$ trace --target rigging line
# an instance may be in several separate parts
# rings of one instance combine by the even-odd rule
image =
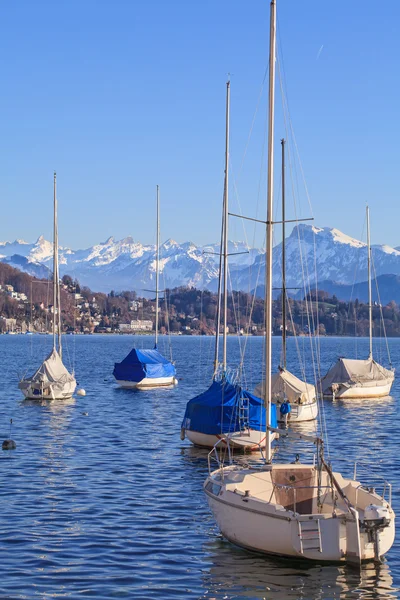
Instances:
[[[244,152],[238,173],[238,180],[240,178],[251,139],[253,130],[261,101],[262,96],[269,69],[269,65],[266,66],[256,106]],[[267,119],[265,122],[261,161],[260,175],[259,180],[256,207],[256,215],[258,214],[260,195],[262,176],[262,167],[264,163],[264,157],[267,132]],[[233,181],[235,193],[239,208],[239,212],[242,213],[239,194],[238,191],[235,177],[233,174]],[[248,239],[246,233],[244,221],[242,219],[242,224],[247,248],[249,248]],[[250,286],[252,270],[251,260],[248,267],[249,271],[249,294],[250,292]],[[254,225],[253,234],[253,239],[252,246],[255,247],[255,242],[256,230]],[[230,160],[230,167],[232,172],[232,160]]]
[[[353,297],[355,285],[357,277],[359,266],[359,260],[357,260],[355,266],[349,303],[353,301]],[[355,330],[355,334],[354,338],[355,342],[355,354],[357,359],[358,353],[357,328],[357,320],[355,317],[355,322],[354,326]],[[363,226],[362,228],[360,240],[363,240],[364,234],[366,223],[366,217],[364,217]],[[345,333],[347,329],[348,311],[346,311]],[[354,309],[355,312],[355,306]],[[356,312],[355,315],[356,317]]]
[[[305,301],[307,313],[309,331],[308,335],[310,342],[310,349],[311,353],[315,384],[318,385],[317,370],[319,371],[319,363],[316,368],[316,358],[315,353],[319,359],[318,351],[319,347],[317,342],[315,351],[312,336],[312,330],[315,335],[315,323],[313,315],[311,317],[313,324],[313,328],[311,328],[310,318],[309,299],[308,299],[303,256],[302,247],[299,228],[297,226],[297,232],[299,243],[300,257],[301,267],[305,292]],[[279,78],[283,107],[283,114],[285,127],[288,137],[288,123],[290,124],[291,136],[294,142],[300,164],[301,164],[295,140],[294,132],[291,123],[289,110],[283,86],[283,81],[281,71],[281,62],[278,58],[277,62]],[[294,187],[293,174],[293,164],[291,154],[290,145],[288,145],[288,150],[289,166],[294,204],[295,215],[297,218],[297,212],[296,195]],[[305,182],[303,170],[303,180],[306,190],[311,212],[312,213],[311,203]],[[308,263],[306,260],[307,280],[310,283],[310,278],[308,270]],[[317,331],[316,339],[319,341],[319,332]],[[329,457],[329,445],[327,441],[327,449]],[[324,437],[328,440],[327,431]],[[318,393],[317,395],[317,402],[319,402]],[[320,425],[323,426],[321,420]]]
[[[257,190],[256,213],[256,217],[258,214],[259,206],[261,194],[262,181],[264,169],[263,169],[265,162],[264,158],[268,132],[268,112],[265,118],[263,139],[261,157],[260,171],[259,174]],[[251,291],[251,278],[252,274],[253,266],[250,261],[248,268],[249,272],[249,276],[248,281],[249,281],[248,290],[249,294]],[[237,190],[235,178],[233,178],[235,193],[236,193],[239,209],[240,214],[242,214],[242,210],[239,197]],[[254,224],[252,246],[255,247],[256,229],[256,224]]]
[[[375,282],[377,293],[378,301],[380,309],[381,321],[382,326],[385,340],[387,353],[389,362],[391,368],[393,368],[389,347],[388,341],[386,333],[386,329],[384,320],[383,316],[382,305],[377,279],[377,273],[376,275],[375,265],[373,257],[373,253],[371,251],[371,261],[374,274]]]
[[[262,96],[267,78],[268,73],[269,69],[269,65],[267,65],[262,82],[257,102],[250,129],[243,156],[239,170],[238,177],[240,177],[244,164],[248,149],[252,135],[253,130],[258,112]]]
[[[239,207],[239,212],[242,213],[242,207],[241,209],[240,199],[238,191],[236,184],[235,177],[233,173],[232,160],[230,162],[230,169],[232,173],[232,178],[234,189],[235,196]],[[241,225],[242,225],[246,248],[250,255],[251,252],[251,248],[248,241],[248,238],[244,219],[241,219]],[[248,266],[249,273],[248,284],[248,290],[250,294],[251,273],[252,267],[251,260],[250,259]],[[256,230],[254,222],[253,231],[253,248],[255,245],[255,232]],[[248,303],[247,305],[247,311],[248,309]]]
[[[260,173],[258,181],[257,197],[256,206],[256,218],[258,215],[259,204],[261,193],[262,177],[264,170],[264,166],[265,162],[264,158],[265,154],[266,143],[268,131],[268,123],[267,112],[264,124],[264,132],[263,136],[261,156]],[[237,198],[239,207],[240,215],[242,212],[240,204],[239,195],[237,191],[236,181],[234,177],[234,185],[235,193],[237,193]],[[255,244],[255,228],[254,226],[253,247]],[[241,169],[240,167],[238,175],[238,179],[240,177]],[[232,161],[230,161],[230,162],[232,166]]]
[[[238,321],[237,312],[234,294],[231,277],[231,272],[229,268],[228,269],[228,274],[229,286],[231,294],[232,304],[234,316],[234,319],[236,327],[236,331],[237,333],[239,328],[238,325]],[[240,340],[240,336],[236,335],[238,342],[239,347],[240,363],[240,372],[242,371],[242,367],[244,358],[241,341]]]
[[[214,358],[213,369],[215,374],[218,368],[219,362],[219,348],[220,330],[221,314],[222,292],[222,261],[223,257],[222,252],[224,235],[225,217],[225,184],[224,186],[222,207],[221,228],[219,254],[218,280],[217,297],[217,308],[214,321],[215,323],[215,339]],[[202,287],[204,287],[204,273],[202,270]]]
[[[299,248],[302,270],[303,279],[303,284],[305,295],[305,301],[307,310],[309,333],[311,330],[309,318],[309,312],[307,304],[308,301],[307,296],[307,287],[306,278],[304,270],[304,263],[302,253],[302,246],[300,236],[300,231],[297,226],[297,232],[299,243]],[[294,179],[298,179],[293,177],[293,162],[291,157],[290,144],[288,148],[289,160],[289,168],[290,172],[295,215],[297,218],[297,212],[296,195],[294,187]],[[280,66],[278,60],[278,69],[281,92],[283,104],[283,110],[285,127],[287,134],[287,122],[285,110],[285,103],[284,101],[285,95],[283,87],[283,83],[281,75]],[[309,280],[308,265],[306,260],[307,280]],[[299,357],[300,360],[300,354]]]
[[[163,279],[164,299],[164,304],[165,308],[164,313],[164,322],[166,326],[168,339],[168,345],[170,360],[171,363],[173,363],[172,340],[171,337],[170,325],[169,312],[169,304],[168,299],[169,289],[167,289],[165,278],[165,274],[163,270],[162,275]]]
[[[248,344],[249,334],[254,310],[255,302],[257,295],[257,290],[260,278],[261,268],[262,264],[259,260],[257,275],[253,292],[252,297],[252,301],[250,307],[250,311],[248,315],[246,337],[244,343],[244,351],[245,353]],[[265,236],[263,242],[265,245]]]
[[[201,377],[201,360],[203,349],[203,337],[201,329],[202,328],[203,310],[203,305],[204,281],[203,272],[202,274],[202,284],[200,292],[200,327],[199,331],[200,335],[200,344],[199,352],[200,356],[198,373],[199,381]],[[195,306],[196,304],[196,297],[195,299]]]
[[[267,139],[268,129],[268,119],[266,114],[264,125],[263,144],[262,142],[261,160],[257,191],[256,202],[256,217],[257,217],[259,209],[264,168],[265,160],[264,158]],[[233,181],[235,193],[239,208],[239,213],[242,214],[242,209],[240,204],[240,200],[236,184],[236,180],[233,175]],[[256,234],[256,226],[254,223],[253,233],[252,246],[255,247]],[[249,293],[250,291],[250,286],[252,270],[251,260],[248,268],[249,270]],[[232,161],[230,161],[231,167],[232,171]],[[245,227],[244,222],[243,223],[243,227]],[[240,177],[240,175],[240,168],[239,173]],[[246,239],[248,244],[247,237]]]

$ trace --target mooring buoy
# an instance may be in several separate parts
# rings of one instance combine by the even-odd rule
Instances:
[[[13,421],[11,417],[10,422],[10,439],[4,440],[2,444],[2,449],[4,450],[8,450],[15,449],[16,447],[16,443],[15,441],[11,439],[11,433]]]
[[[2,445],[2,449],[5,450],[17,449],[16,448],[16,444],[14,440],[8,439],[10,440],[7,440],[3,441]]]

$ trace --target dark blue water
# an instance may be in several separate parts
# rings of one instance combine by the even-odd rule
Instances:
[[[78,381],[88,394],[70,401],[35,404],[23,402],[17,387],[18,379],[28,367],[37,367],[51,341],[48,336],[0,336],[1,396],[0,441],[9,437],[9,420],[13,419],[12,435],[18,449],[0,453],[0,598],[176,598],[221,599],[352,598],[356,599],[397,598],[400,581],[400,551],[398,541],[382,566],[365,565],[360,572],[349,567],[312,565],[251,555],[223,541],[209,512],[201,487],[207,474],[207,453],[180,440],[180,426],[186,402],[196,393],[202,391],[210,381],[213,347],[211,338],[174,337],[171,341],[180,379],[176,389],[139,392],[117,389],[111,375],[114,361],[123,359],[136,340],[129,336],[66,336],[64,358],[74,362]],[[329,451],[335,467],[352,470],[344,459],[358,458],[370,464],[372,474],[381,474],[393,483],[393,508],[400,510],[399,410],[400,386],[396,378],[391,399],[349,403],[324,401],[325,414],[330,437]],[[324,338],[321,342],[322,373],[326,371],[338,355],[367,357],[368,340],[341,339]],[[262,344],[260,337],[247,340],[246,358],[249,387],[259,381]],[[311,450],[283,440],[280,455],[290,458],[299,450],[303,458]],[[309,345],[300,339],[299,352],[305,357],[308,377],[313,380]],[[298,373],[295,342],[290,338],[288,367]],[[228,346],[232,365],[239,359],[238,340],[230,337]],[[394,365],[400,364],[400,340],[389,340]],[[151,338],[136,338],[138,347],[151,347]],[[274,339],[275,365],[279,362],[280,339]],[[385,348],[377,344],[377,359]]]

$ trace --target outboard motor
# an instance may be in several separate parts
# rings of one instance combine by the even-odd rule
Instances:
[[[381,531],[389,525],[391,521],[389,510],[387,507],[371,504],[365,508],[364,514],[364,518],[361,524],[368,535],[368,541],[374,543],[375,561],[380,562],[379,533]]]

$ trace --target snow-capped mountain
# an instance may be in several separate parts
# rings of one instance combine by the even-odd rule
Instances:
[[[311,282],[316,282],[315,267],[319,281],[333,281],[344,285],[367,280],[367,248],[365,243],[350,237],[336,229],[316,227],[304,224],[297,225],[286,240],[287,287],[303,287],[303,275]],[[139,293],[154,289],[155,271],[155,246],[142,244],[128,237],[118,241],[111,237],[104,242],[83,250],[75,250],[65,247],[60,248],[60,274],[68,274],[93,290],[108,292],[112,290],[134,289]],[[160,248],[160,287],[193,286],[216,290],[219,259],[219,244],[197,246],[191,242],[179,243],[169,238]],[[52,267],[52,244],[41,236],[34,244],[20,240],[0,243],[0,260],[37,276],[44,277]],[[263,285],[265,264],[263,249],[250,248],[243,242],[229,242],[231,284],[233,288],[247,291]],[[376,276],[387,274],[400,275],[400,249],[382,245],[372,247],[373,263]],[[281,280],[282,243],[274,247],[273,269],[274,273],[274,286],[279,288]]]
[[[154,245],[144,245],[128,237],[118,241],[111,237],[104,242],[83,250],[74,250],[60,246],[59,258],[61,275],[68,274],[93,290],[108,292],[112,289],[119,291],[125,289],[134,289],[141,293],[147,290],[153,290],[155,285],[156,250]],[[212,244],[202,247],[190,242],[179,244],[170,238],[160,246],[160,287],[194,286],[201,288],[216,287],[216,279],[218,275],[219,257],[219,244]],[[0,243],[0,260],[38,277],[46,277],[52,266],[52,243],[47,241],[41,235],[35,243],[28,243],[22,240]],[[232,267],[243,267],[251,263],[263,251],[249,248],[242,242],[229,242],[229,249]]]

